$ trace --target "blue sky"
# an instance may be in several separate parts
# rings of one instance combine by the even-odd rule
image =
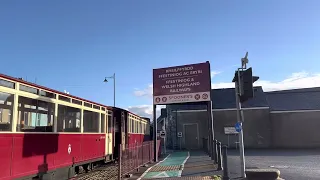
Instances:
[[[106,84],[102,82],[105,76],[111,76],[115,71],[117,78],[117,106],[130,109],[143,115],[150,114],[152,73],[152,69],[162,67],[209,61],[212,69],[217,75],[212,78],[213,87],[229,87],[233,72],[245,52],[249,50],[249,63],[253,68],[255,74],[260,76],[262,85],[271,90],[310,86],[320,83],[320,50],[320,34],[319,11],[320,1],[316,0],[300,1],[277,0],[259,1],[222,1],[204,0],[200,1],[178,0],[164,0],[104,1],[62,0],[50,1],[30,0],[26,1],[4,0],[0,2],[0,47],[1,73],[17,77],[22,77],[48,87],[62,91],[66,90],[74,95],[105,104],[113,105],[113,86],[112,82]]]

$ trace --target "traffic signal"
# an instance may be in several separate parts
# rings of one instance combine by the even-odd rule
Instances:
[[[249,99],[254,97],[253,83],[259,79],[259,77],[255,76],[252,75],[252,69],[251,67],[243,71],[239,71],[240,75],[239,79],[238,76],[238,71],[235,72],[235,76],[233,80],[233,82],[239,83],[238,84],[238,89],[240,100],[240,102],[244,102],[248,100]]]

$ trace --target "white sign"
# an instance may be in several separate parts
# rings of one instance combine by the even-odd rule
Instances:
[[[224,133],[227,134],[238,134],[238,133],[235,128],[236,127],[224,127]]]
[[[161,138],[165,138],[166,134],[166,132],[164,131],[160,131],[160,136]]]
[[[71,148],[71,144],[69,144],[68,147],[68,154],[71,154],[72,150]]]
[[[181,138],[182,138],[182,132],[178,132],[178,137]]]

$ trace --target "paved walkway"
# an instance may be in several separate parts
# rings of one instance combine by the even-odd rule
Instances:
[[[149,168],[138,180],[141,179],[145,179],[162,178],[179,177],[181,176],[184,165],[189,157],[189,152],[175,152],[173,153],[168,155],[165,159],[154,166]]]
[[[215,165],[209,156],[202,151],[191,151],[190,153],[190,157],[187,161],[184,166],[184,169],[181,176],[184,177],[198,176],[199,177],[211,177],[215,175],[222,175],[222,173],[221,171],[217,171],[217,165]]]
[[[170,154],[162,161],[151,167],[145,172],[141,176],[138,180],[143,179],[153,179],[157,178],[176,179],[188,179],[192,180],[199,179],[213,179],[213,175],[220,175],[223,173],[215,170],[218,168],[213,163],[213,162],[204,152],[200,151],[193,151],[191,152],[185,151],[181,152],[174,152]]]

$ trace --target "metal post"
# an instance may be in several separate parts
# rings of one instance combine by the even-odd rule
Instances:
[[[246,177],[245,170],[245,165],[244,150],[243,133],[242,123],[243,121],[243,113],[241,108],[241,104],[239,96],[239,86],[238,82],[239,82],[240,78],[239,69],[238,71],[238,80],[236,83],[235,81],[235,91],[237,110],[237,120],[240,124],[241,128],[241,131],[239,133],[239,146],[240,152],[241,170],[241,177],[245,178]]]
[[[227,135],[228,139],[228,148],[230,145],[230,141],[229,134]]]
[[[166,140],[167,136],[166,127],[166,119],[168,118],[164,118],[164,123],[163,128],[164,126],[164,131],[166,135],[163,139],[164,143],[164,149],[163,147],[164,151],[163,153],[166,154]]]
[[[156,105],[153,105],[153,121],[154,127],[153,125],[154,137],[154,162],[158,162],[157,151],[157,126],[156,111]]]
[[[116,82],[115,72],[113,76],[114,82],[114,106],[115,108],[116,95],[115,82],[116,84],[115,80]]]
[[[119,144],[119,150],[118,151],[119,155],[118,164],[119,162],[118,167],[118,180],[121,180],[121,167],[122,159],[121,161],[122,157],[122,144]]]
[[[211,91],[211,75],[209,79],[210,83],[210,95],[209,93],[210,99],[209,97],[210,101],[208,103],[208,108],[207,112],[208,110],[209,126],[209,131],[210,129],[209,135],[210,133],[209,138],[210,138],[209,141],[210,148],[209,149],[209,154],[211,154],[211,160],[214,160],[213,153],[214,153],[213,146],[213,142],[215,138],[214,135],[214,124],[212,112],[212,108]],[[210,62],[208,61],[205,62],[208,64],[208,69],[209,73],[211,71]]]
[[[227,146],[224,146],[222,147],[223,151],[222,150],[223,158],[223,171],[224,169],[223,176],[223,180],[227,180],[231,179],[229,177],[228,167],[228,163],[227,156],[228,158],[227,153]]]
[[[221,142],[218,142],[217,146],[218,152],[218,159],[217,157],[218,161],[218,166],[217,170],[222,170],[223,168],[222,169],[222,164],[221,149]]]
[[[218,157],[217,152],[218,154],[217,148],[218,150],[217,145],[218,143],[216,139],[214,140],[213,141],[213,150],[214,148],[213,155],[213,159],[215,163],[218,163]]]
[[[211,157],[212,160],[213,158],[213,145],[211,141],[212,138],[211,133],[211,124],[209,112],[209,103],[207,103],[207,107],[208,121],[207,120],[208,124],[208,142],[209,148],[208,153],[210,158]]]
[[[211,158],[211,160],[214,160],[213,154],[214,154],[213,146],[214,134],[214,125],[212,111],[212,101],[209,101],[207,107],[208,114],[209,124],[209,148],[210,146],[209,151],[209,155]]]

